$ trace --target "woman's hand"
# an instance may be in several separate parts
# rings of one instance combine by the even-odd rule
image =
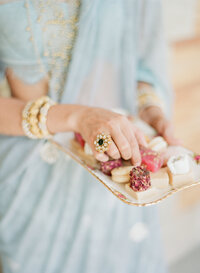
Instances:
[[[132,164],[137,165],[141,165],[141,158],[139,149],[139,145],[146,146],[146,141],[142,133],[129,121],[127,117],[102,108],[98,108],[88,107],[84,106],[79,109],[76,115],[76,131],[80,133],[84,139],[91,147],[96,158],[100,161],[108,161],[108,155],[114,159],[117,159],[121,157],[126,160],[131,159]],[[112,141],[106,153],[107,154],[96,152],[94,142],[97,135],[102,132],[106,134],[110,134],[112,138]]]
[[[159,135],[163,136],[168,143],[168,144],[173,145],[180,145],[181,143],[181,141],[175,138],[174,133],[174,131],[172,123],[165,118],[163,111],[159,107],[155,106],[150,106],[145,109],[140,113],[140,117],[146,122],[150,125],[157,131]]]

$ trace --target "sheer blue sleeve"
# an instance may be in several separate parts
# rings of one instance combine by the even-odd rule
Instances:
[[[164,104],[164,109],[167,116],[171,111],[172,104],[173,98],[173,94],[168,75],[167,62],[167,49],[166,42],[164,36],[163,26],[162,7],[160,0],[152,0],[148,1],[143,1],[142,13],[140,25],[141,25],[141,30],[138,43],[139,57],[137,63],[137,77],[138,81],[150,83],[153,86],[156,93],[162,100]]]

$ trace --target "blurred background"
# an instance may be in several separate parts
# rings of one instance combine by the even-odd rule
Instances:
[[[175,94],[174,120],[176,135],[184,141],[184,145],[196,152],[200,153],[200,0],[163,0],[163,6],[165,30],[170,50],[170,73]],[[170,266],[171,273],[200,273],[200,187],[195,187],[190,190],[184,191],[165,201],[159,206],[165,248],[166,258]]]
[[[200,0],[163,0],[163,6],[165,29],[166,37],[169,44],[169,53],[170,59],[169,72],[171,77],[175,95],[174,120],[176,135],[183,140],[185,146],[196,152],[200,153]],[[200,273],[200,187],[197,186],[189,190],[179,193],[174,196],[169,198],[157,206],[160,212],[162,231],[167,262],[169,263],[171,273]]]

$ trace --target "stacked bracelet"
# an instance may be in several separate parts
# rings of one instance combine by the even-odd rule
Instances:
[[[138,110],[141,111],[146,108],[150,106],[156,106],[161,108],[162,110],[164,107],[163,103],[160,97],[150,88],[144,88],[138,91]]]
[[[56,103],[49,98],[50,97],[44,96],[34,101],[32,101],[28,102],[23,110],[22,115],[22,127],[25,134],[27,136],[30,138],[35,139],[49,138],[52,136],[49,132],[47,128],[46,121],[47,123],[47,115],[49,110],[51,106],[55,104]]]

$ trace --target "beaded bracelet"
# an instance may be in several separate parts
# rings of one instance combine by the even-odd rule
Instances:
[[[137,95],[138,103],[138,110],[141,111],[148,107],[152,106],[156,106],[162,108],[160,109],[164,109],[164,105],[160,97],[150,88],[143,88],[138,91],[138,97]]]
[[[55,102],[51,100],[50,100],[44,104],[40,109],[38,117],[38,126],[40,130],[41,131],[43,136],[46,138],[48,138],[52,136],[49,132],[47,126],[47,115],[49,110],[51,106],[55,105]]]
[[[29,114],[27,120],[27,121],[30,125],[30,132],[37,138],[43,138],[43,136],[38,126],[38,115],[40,111],[40,109],[44,103],[45,103],[50,99],[46,96],[44,96],[40,98],[33,102],[29,110]]]
[[[31,124],[27,121],[29,116],[29,112],[30,108],[33,103],[32,101],[31,101],[27,103],[23,110],[22,115],[22,127],[24,132],[26,136],[32,139],[37,139],[37,137],[31,133],[30,128],[31,130]]]
[[[22,115],[22,127],[25,134],[27,136],[32,139],[37,139],[48,138],[52,137],[47,128],[46,121],[47,123],[47,115],[49,110],[51,106],[55,104],[55,102],[48,97],[47,96],[43,96],[35,101],[32,101],[28,102],[23,110]]]

